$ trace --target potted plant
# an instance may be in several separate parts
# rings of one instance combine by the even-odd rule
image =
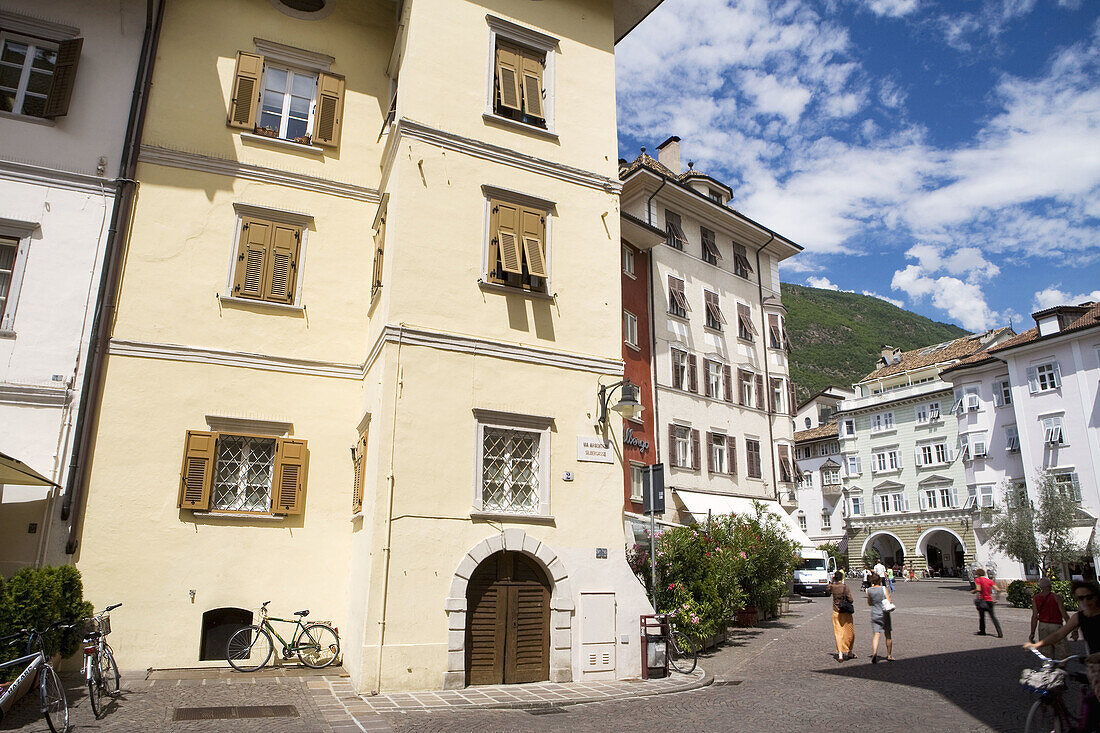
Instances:
[[[258,125],[254,128],[255,134],[262,136],[273,138],[278,138],[278,131],[273,128],[269,127],[262,127]]]

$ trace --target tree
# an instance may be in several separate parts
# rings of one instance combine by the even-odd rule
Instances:
[[[993,513],[989,541],[997,549],[1012,558],[1024,564],[1038,564],[1040,559],[1035,530],[1033,509],[1024,484],[1006,480],[1001,486],[1002,500],[1001,505]]]
[[[1039,476],[1037,491],[1039,505],[1035,520],[1035,529],[1039,554],[1044,568],[1078,562],[1085,556],[1093,554],[1091,540],[1081,544],[1073,539],[1072,528],[1078,523],[1079,505],[1070,485],[1057,480],[1050,471],[1044,470]]]
[[[819,544],[816,549],[824,551],[828,555],[833,558],[838,569],[847,569],[847,555],[841,552],[839,542]]]

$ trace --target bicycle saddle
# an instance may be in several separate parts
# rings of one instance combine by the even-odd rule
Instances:
[[[309,615],[309,611],[308,609],[306,610],[298,611],[293,614],[294,615],[302,617],[305,617]]]

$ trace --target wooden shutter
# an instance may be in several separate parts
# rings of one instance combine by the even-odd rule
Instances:
[[[329,147],[336,147],[339,142],[344,102],[345,81],[342,77],[324,73],[320,73],[318,79],[318,96],[315,116],[314,133],[312,139],[314,143]]]
[[[244,218],[239,239],[238,254],[232,295],[247,298],[262,298],[264,294],[265,278],[269,256],[269,247],[273,225],[269,222],[251,218]]]
[[[50,89],[45,105],[43,116],[47,118],[56,118],[67,114],[75,82],[76,74],[83,42],[83,37],[61,41],[58,45],[55,66]]]
[[[757,374],[755,377],[756,405],[757,409],[764,409],[764,397],[763,392],[764,386],[763,375]]]
[[[736,439],[732,436],[726,436],[727,446],[727,453],[728,473],[731,475],[737,475],[736,446]]]
[[[352,499],[352,513],[358,513],[362,511],[364,488],[365,484],[367,433],[362,433],[353,448],[353,467],[354,473]]]
[[[527,268],[530,275],[544,278],[548,276],[545,258],[545,213],[531,208],[522,208],[521,213],[521,230],[523,251],[526,258]]]
[[[710,360],[706,358],[703,358],[702,363],[702,367],[704,386],[704,394],[708,397],[713,397],[710,376]]]
[[[695,429],[690,429],[690,446],[691,468],[694,470],[698,470],[700,466],[700,438],[699,431]]]
[[[294,439],[280,438],[278,442],[274,474],[275,478],[272,489],[272,514],[301,514],[304,509],[309,454],[306,441]]]
[[[179,508],[195,510],[208,510],[209,508],[216,452],[217,433],[203,431],[186,431],[178,504]]]
[[[746,402],[745,396],[744,383],[751,378],[745,371],[739,368],[737,371],[738,373],[738,403],[742,406],[749,406]]]
[[[770,413],[775,413],[777,408],[775,397],[775,391],[777,386],[781,386],[781,380],[776,378],[770,378],[769,383],[770,381],[767,399],[768,409]]]
[[[264,56],[243,52],[238,52],[227,121],[228,126],[250,131],[254,130],[264,64]]]
[[[516,274],[522,274],[522,251],[519,236],[519,230],[520,208],[515,205],[500,201],[494,201],[491,206],[492,214],[496,217],[495,238],[499,253],[500,264],[503,271]]]
[[[545,113],[542,95],[543,91],[543,59],[533,51],[522,49],[520,53],[520,57],[522,80],[522,90],[525,115],[541,119],[545,119]]]
[[[733,402],[732,381],[732,370],[730,365],[723,365],[723,384],[725,392],[725,401],[729,402]]]
[[[711,447],[714,441],[714,434],[708,431],[706,434],[706,443],[708,447],[707,452],[707,459],[706,461],[708,473],[714,473],[713,451]]]
[[[301,231],[300,227],[275,222],[272,226],[273,233],[265,276],[265,285],[264,300],[289,303],[294,301],[294,293],[297,281],[297,263],[300,245]]]
[[[466,633],[466,663],[469,684],[498,684],[503,682],[506,609],[505,586],[496,583],[496,564],[491,557],[474,571],[467,588],[468,618]]]
[[[501,108],[522,112],[521,107],[521,95],[519,86],[520,68],[520,52],[518,48],[498,41],[496,52],[496,67],[498,103]]]
[[[695,354],[688,354],[688,386],[690,391],[694,393],[698,393],[698,389],[697,360]]]
[[[374,237],[376,249],[373,266],[372,284],[371,288],[372,294],[378,289],[382,287],[382,281],[384,257],[386,218],[386,214],[384,211],[379,221],[379,227]],[[495,259],[492,265],[495,268]]]
[[[796,395],[795,388],[792,381],[788,380],[787,384],[788,398],[788,414],[793,417],[797,414],[796,403]]]
[[[677,426],[670,423],[669,426],[669,440],[668,444],[669,448],[669,464],[673,467],[680,467],[678,461],[677,440]]]

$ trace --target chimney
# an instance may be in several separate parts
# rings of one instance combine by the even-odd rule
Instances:
[[[674,174],[679,175],[682,171],[680,157],[680,138],[676,136],[671,136],[657,147],[658,155],[658,159],[660,163],[671,170]]]
[[[885,360],[888,364],[895,351],[895,348],[889,345],[884,345],[881,349],[880,354],[883,360]]]

